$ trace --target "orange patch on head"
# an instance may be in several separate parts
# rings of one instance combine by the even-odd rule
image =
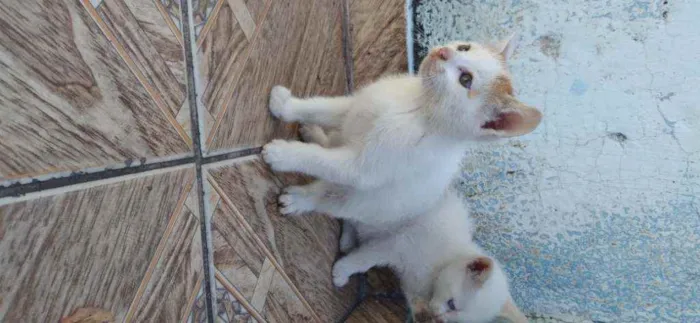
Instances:
[[[468,98],[472,99],[480,94],[479,93],[477,90],[471,89],[468,92]]]
[[[491,90],[494,95],[513,95],[513,89],[511,81],[508,77],[502,75],[497,77],[492,83],[491,86]]]

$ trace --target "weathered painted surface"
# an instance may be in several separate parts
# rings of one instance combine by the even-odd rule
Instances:
[[[543,110],[546,118],[536,132],[516,140],[474,148],[467,157],[458,186],[472,204],[479,227],[478,237],[485,247],[504,262],[512,278],[514,297],[526,311],[545,314],[574,314],[606,322],[700,322],[700,90],[700,0],[594,1],[483,0],[479,1],[435,0],[421,2],[417,9],[417,23],[423,25],[424,33],[416,35],[417,43],[428,47],[454,39],[489,40],[518,30],[521,38],[519,49],[510,64],[520,99]]]

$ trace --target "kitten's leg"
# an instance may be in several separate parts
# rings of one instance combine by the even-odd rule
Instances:
[[[341,235],[339,241],[339,248],[340,252],[344,253],[348,252],[357,246],[357,231],[354,225],[348,220],[344,220],[342,224],[342,228]]]
[[[325,180],[333,183],[361,188],[373,187],[380,179],[375,176],[366,176],[360,172],[356,161],[357,152],[349,147],[324,148],[316,144],[309,144],[296,141],[274,140],[264,146],[262,153],[263,158],[273,170],[283,172],[299,172]]]
[[[317,207],[324,190],[322,182],[316,181],[307,185],[299,186],[290,186],[284,189],[283,194],[279,196],[280,213],[283,215],[297,215],[302,213],[314,211]]]
[[[308,143],[315,143],[323,147],[330,147],[330,139],[324,130],[320,126],[316,125],[309,124],[305,124],[300,127],[299,131],[302,139],[302,140]]]
[[[392,253],[393,239],[386,239],[378,241],[369,241],[361,245],[346,256],[339,259],[334,265],[332,271],[333,281],[335,286],[340,287],[344,286],[352,275],[358,273],[363,273],[375,266],[389,264]]]
[[[275,86],[271,91],[269,104],[271,113],[276,117],[288,122],[300,122],[320,125],[326,127],[338,127],[342,124],[343,118],[350,106],[351,101],[351,97],[316,97],[305,99],[297,98],[293,97],[289,89],[282,86]]]

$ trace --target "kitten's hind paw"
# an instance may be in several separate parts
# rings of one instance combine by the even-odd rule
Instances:
[[[355,235],[353,233],[355,232],[346,232],[344,229],[339,240],[339,249],[341,253],[345,253],[346,254],[357,246],[357,239]]]
[[[350,277],[353,273],[348,266],[347,260],[346,262],[344,258],[340,258],[333,266],[332,271],[332,279],[335,286],[339,288],[345,286],[348,282]]]
[[[315,208],[315,202],[304,187],[297,186],[291,186],[286,188],[283,194],[279,198],[280,213],[283,215],[296,215],[307,212],[313,211]]]
[[[287,112],[288,112],[286,106],[292,97],[291,91],[285,87],[277,85],[279,86],[274,86],[270,94],[269,105],[270,112],[277,118],[281,119],[285,121],[289,121],[290,117]]]
[[[329,144],[329,140],[327,135],[323,129],[319,125],[304,124],[299,128],[299,132],[303,141],[309,143],[315,143],[323,147],[327,147]]]

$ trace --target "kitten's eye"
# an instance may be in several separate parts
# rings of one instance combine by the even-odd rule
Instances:
[[[447,305],[450,311],[455,311],[456,309],[454,302],[454,299],[450,299],[449,301],[448,299]]]
[[[464,72],[460,75],[459,79],[459,83],[464,87],[468,89],[470,89],[472,85],[472,81],[473,77],[471,73],[465,72]]]
[[[459,45],[457,48],[458,51],[462,52],[466,52],[470,50],[471,46],[468,44],[464,44],[466,45]]]

